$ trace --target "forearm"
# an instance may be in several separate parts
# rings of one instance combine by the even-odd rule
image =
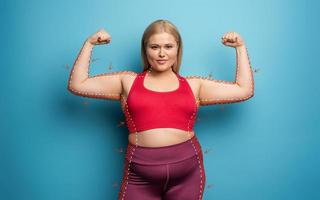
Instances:
[[[89,77],[89,74],[90,60],[93,48],[94,45],[93,45],[86,40],[83,45],[73,65],[73,67],[71,71],[68,83],[68,88],[72,90],[73,89],[75,88]]]
[[[236,82],[239,86],[241,88],[245,90],[248,94],[253,95],[254,91],[254,86],[253,73],[251,67],[249,58],[247,50],[245,46],[246,45],[242,45],[238,47],[236,47],[236,60],[237,64],[236,75]]]

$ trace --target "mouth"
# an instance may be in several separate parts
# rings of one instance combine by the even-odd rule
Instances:
[[[158,64],[165,64],[167,61],[168,60],[156,60]]]

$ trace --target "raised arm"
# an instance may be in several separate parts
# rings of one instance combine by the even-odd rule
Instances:
[[[222,38],[222,42],[224,45],[234,47],[236,50],[236,78],[235,82],[231,82],[220,80],[214,80],[202,78],[199,78],[200,87],[199,91],[199,95],[200,105],[224,104],[244,101],[254,96],[254,86],[253,73],[250,64],[250,62],[246,47],[240,35],[234,32],[230,32],[225,34]]]
[[[102,29],[96,33],[85,41],[81,50],[79,53],[71,71],[68,83],[68,90],[74,94],[80,96],[86,97],[106,99],[115,100],[119,100],[122,92],[122,75],[129,73],[129,71],[124,71],[109,73],[100,74],[95,76],[89,77],[89,73],[90,61],[91,56],[94,45],[98,44],[108,44],[111,40],[110,35]]]

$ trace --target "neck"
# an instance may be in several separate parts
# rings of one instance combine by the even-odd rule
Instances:
[[[175,73],[172,69],[172,68],[169,69],[165,71],[157,71],[153,69],[150,68],[148,71],[149,75],[156,77],[166,77],[172,75],[174,73]]]

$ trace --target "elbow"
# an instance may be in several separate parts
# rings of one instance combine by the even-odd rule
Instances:
[[[244,100],[246,100],[252,98],[254,95],[254,87],[242,87],[238,86],[241,88],[242,95]]]
[[[247,100],[253,97],[254,95],[254,91],[250,89],[245,89],[247,90],[243,90],[242,95],[243,93],[243,98],[241,99],[246,100]]]
[[[253,97],[254,96],[254,92],[255,91],[251,90],[247,92],[246,93],[246,98],[244,99],[249,99]]]
[[[79,95],[79,91],[77,87],[71,84],[68,84],[67,89],[67,90],[73,94],[78,95]]]
[[[75,93],[75,89],[69,84],[68,83],[67,89],[68,91],[74,94]]]
[[[249,99],[253,97],[254,96],[254,92],[253,91],[249,94],[248,99]]]

